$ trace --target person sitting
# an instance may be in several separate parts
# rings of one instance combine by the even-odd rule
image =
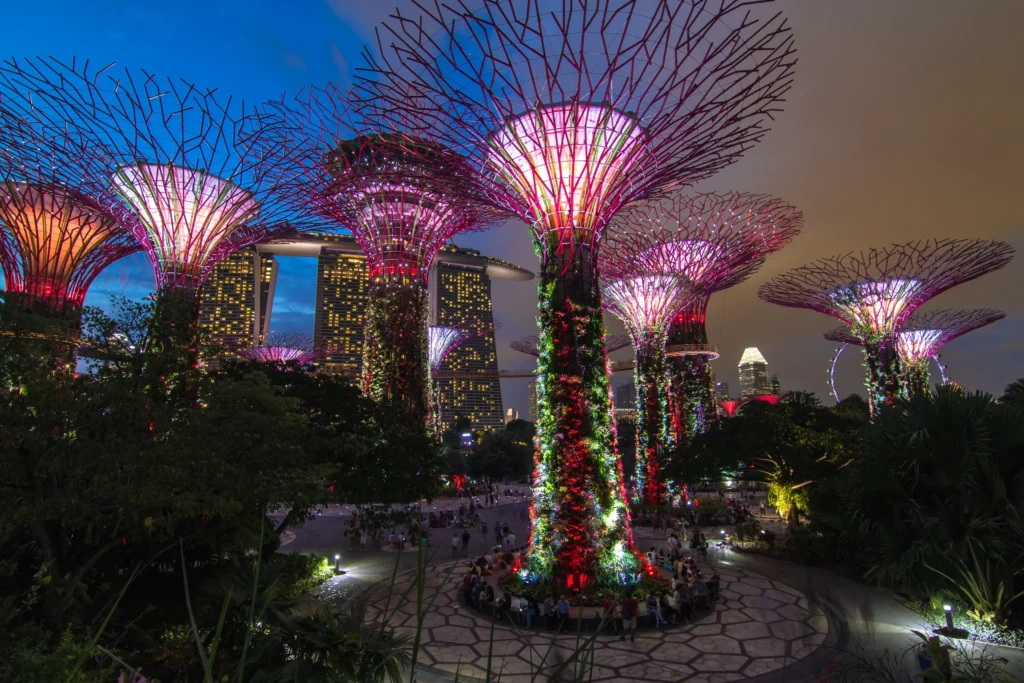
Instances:
[[[479,605],[480,609],[486,612],[490,612],[495,606],[495,593],[493,587],[488,584],[482,592]]]
[[[675,605],[678,618],[687,621],[693,616],[695,612],[690,593],[686,584],[681,584],[676,588],[675,599]]]
[[[660,629],[661,625],[665,623],[665,619],[662,614],[660,608],[660,604],[658,598],[652,593],[647,596],[646,601],[646,607],[649,614],[653,614],[655,616],[656,628]]]
[[[712,602],[716,601],[719,597],[720,591],[720,577],[718,574],[714,574],[708,583],[709,593],[710,591],[710,598]]]
[[[477,581],[472,590],[472,603],[478,607],[480,606],[481,596],[488,586],[483,580]]]
[[[658,562],[657,557],[657,553],[656,549],[653,545],[645,556],[647,560],[652,566],[656,566]]]
[[[669,599],[668,594],[662,594],[659,600],[659,608],[664,618],[668,621],[674,624],[676,621],[677,611]]]
[[[695,606],[701,606],[711,609],[710,598],[710,592],[706,583],[702,580],[698,578],[693,582],[693,601]]]

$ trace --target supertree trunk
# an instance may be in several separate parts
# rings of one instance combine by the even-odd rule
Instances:
[[[164,287],[156,296],[152,320],[147,333],[147,383],[153,399],[184,405],[195,403],[199,372],[200,329],[199,324],[199,297],[196,289],[188,289]]]
[[[928,366],[928,358],[923,361],[915,363],[905,362],[905,384],[908,398],[918,397],[928,396],[930,392],[930,374]]]
[[[868,381],[869,403],[871,410],[871,417],[873,421],[884,407],[894,405],[901,396],[903,381],[902,365],[896,345],[891,339],[881,339],[883,340],[866,343],[864,350],[868,374]]]
[[[373,281],[369,288],[366,313],[363,379],[363,390],[366,395],[379,402],[395,406],[414,423],[424,423],[428,416],[428,399],[429,389],[427,335],[428,315],[428,293],[425,284],[418,279],[413,278],[403,281]]]
[[[711,365],[708,358],[703,355],[686,355],[669,357],[671,423],[673,437],[677,444],[684,445],[696,435],[707,432],[717,421],[717,414]],[[669,332],[668,345],[708,345],[705,323],[707,298],[701,298],[676,316]]]
[[[538,433],[529,564],[530,575],[553,581],[574,591],[593,585],[629,584],[638,580],[643,564],[633,547],[620,460],[616,455],[605,350],[601,298],[594,255],[586,247],[559,250],[557,234],[550,234],[547,244],[537,245],[541,258],[539,293],[540,353],[538,364],[540,387]]]
[[[635,344],[635,378],[637,394],[638,415],[637,422],[636,476],[635,501],[649,505],[664,505],[667,501],[667,487],[660,474],[661,461],[669,446],[669,440],[664,340],[663,336]]]

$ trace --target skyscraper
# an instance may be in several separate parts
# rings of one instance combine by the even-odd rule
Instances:
[[[740,398],[746,400],[756,396],[771,394],[771,382],[769,374],[767,361],[756,347],[749,347],[744,350],[738,366],[740,383]]]
[[[538,382],[535,380],[530,380],[528,384],[529,420],[535,424],[538,420],[539,415],[538,404],[538,397],[537,393],[538,389]]]
[[[328,355],[314,364],[324,372],[356,378],[360,375],[364,341],[364,314],[367,296],[368,278],[365,258],[360,254],[332,249],[326,246],[319,254],[314,327],[314,341],[323,345]]]
[[[617,409],[635,409],[637,397],[636,388],[632,382],[616,387],[614,391],[614,407]]]
[[[441,429],[447,428],[459,416],[469,417],[475,429],[500,427],[503,423],[503,409],[493,329],[484,334],[476,336],[464,342],[449,354],[445,362],[446,371],[437,380],[441,397]],[[491,282],[486,268],[478,265],[445,262],[443,252],[431,278],[432,302],[438,324],[456,327],[481,328],[493,328],[494,322],[491,301]],[[475,255],[479,252],[464,251]]]
[[[773,395],[781,395],[781,388],[779,379],[777,374],[772,374],[771,377],[770,384],[771,388],[770,393]]]
[[[204,336],[213,341],[213,352],[206,360],[214,365],[233,348],[243,347],[262,341],[268,333],[278,266],[273,254],[262,254],[252,247],[247,247],[232,254],[217,264],[202,290],[200,300],[200,323]]]
[[[716,382],[715,387],[715,397],[716,403],[729,399],[729,385],[725,382]]]

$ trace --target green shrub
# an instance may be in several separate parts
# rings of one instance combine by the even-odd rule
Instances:
[[[569,596],[569,602],[574,606],[600,606],[605,595],[617,596],[629,592],[639,601],[643,602],[650,595],[660,596],[666,593],[671,593],[672,588],[671,581],[659,576],[644,576],[639,583],[631,587],[613,585],[597,586]],[[554,593],[556,598],[564,592],[565,588],[553,587],[548,583],[542,582],[524,583],[516,573],[509,573],[503,580],[501,585],[504,591],[516,597],[527,597],[542,603],[549,594]]]
[[[287,553],[276,555],[272,558],[273,563],[282,565],[279,569],[279,578],[288,589],[288,596],[295,598],[310,592],[335,575],[333,562],[329,557],[312,554]]]

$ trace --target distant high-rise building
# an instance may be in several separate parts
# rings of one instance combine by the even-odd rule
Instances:
[[[245,347],[264,340],[268,332],[278,268],[278,264],[273,254],[261,254],[251,247],[240,250],[218,262],[200,293],[200,325],[205,337],[211,340],[216,350],[207,360],[214,364],[233,348]]]
[[[437,380],[441,397],[441,429],[447,428],[460,415],[471,419],[474,429],[485,429],[499,427],[503,424],[503,410],[494,333],[492,329],[486,333],[466,340],[448,355],[444,367],[446,371]],[[489,329],[494,325],[491,298],[491,281],[485,266],[445,262],[442,255],[431,276],[432,303],[438,324],[459,327]]]
[[[364,338],[364,315],[367,297],[368,279],[365,257],[361,254],[330,249],[326,246],[319,254],[314,329],[314,340],[322,345],[329,354],[315,364],[325,372],[358,378],[361,372]]]
[[[361,376],[368,277],[365,258],[357,242],[349,236],[306,234],[241,250],[218,265],[203,292],[202,323],[214,341],[226,346],[263,341],[268,333],[277,273],[276,255],[318,258],[314,342],[330,353],[313,364],[319,371],[341,375],[356,381]],[[490,279],[530,280],[533,274],[517,266],[470,250],[447,245],[438,256],[430,282],[432,303],[438,323],[477,329],[493,327]],[[446,358],[440,381],[443,428],[449,427],[458,414],[471,418],[474,430],[502,427],[504,418],[493,331],[466,341]]]
[[[505,423],[506,425],[513,421],[519,420],[519,412],[511,408],[508,408],[505,413]]]
[[[636,405],[637,395],[634,383],[627,383],[616,388],[614,392],[614,407],[617,409],[626,409],[624,410],[636,409]]]
[[[715,385],[715,397],[716,403],[729,399],[729,385],[725,382],[717,382]]]
[[[780,382],[777,374],[772,374],[770,382],[770,393],[773,395],[780,395],[781,391]]]
[[[529,417],[531,422],[536,423],[538,422],[539,415],[538,408],[538,397],[537,393],[538,389],[538,382],[535,380],[531,380],[528,384]]]
[[[771,394],[771,384],[767,361],[756,347],[749,347],[744,350],[738,366],[740,383],[740,398],[746,400],[756,396]]]

